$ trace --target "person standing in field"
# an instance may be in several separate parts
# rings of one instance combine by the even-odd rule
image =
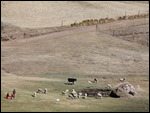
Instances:
[[[11,99],[13,99],[13,92],[11,95]]]
[[[8,100],[9,96],[10,98],[9,93],[7,93],[6,97]]]
[[[16,91],[14,88],[13,93],[13,99],[15,97]]]

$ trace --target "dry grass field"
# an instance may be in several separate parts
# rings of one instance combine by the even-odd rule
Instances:
[[[80,2],[60,2],[56,1],[52,2],[14,2],[2,2],[2,20],[4,23],[1,28],[8,26],[12,29],[9,36],[13,35],[19,37],[14,40],[4,41],[1,40],[1,111],[4,112],[148,112],[149,110],[149,18],[128,20],[115,21],[110,23],[102,24],[98,24],[100,31],[96,31],[95,26],[96,25],[75,27],[65,27],[62,29],[58,27],[60,23],[59,20],[63,18],[67,24],[73,23],[74,20],[81,21],[87,18],[99,18],[98,13],[101,17],[105,17],[108,15],[114,18],[123,15],[126,10],[130,14],[138,13],[139,7],[142,12],[146,12],[149,10],[147,2],[124,2],[117,1],[109,3],[105,1],[99,2],[94,1]],[[119,98],[105,97],[102,99],[97,99],[93,97],[89,97],[86,99],[78,98],[80,99],[71,100],[67,99],[68,95],[62,97],[61,92],[67,89],[79,91],[83,89],[94,88],[105,88],[107,84],[111,84],[114,89],[120,84],[119,78],[126,77],[126,81],[132,84],[135,88],[140,84],[141,89],[136,96],[128,98]],[[18,35],[17,32],[24,33],[23,31],[25,27],[30,28],[39,28],[37,29],[32,29],[34,32],[34,37],[27,37]],[[38,94],[35,98],[31,95],[39,89],[37,88],[48,88],[48,94]],[[5,98],[7,92],[11,93],[14,88],[17,90],[16,96],[12,101]],[[73,85],[66,85],[67,79],[69,77],[77,78],[77,82]],[[88,85],[87,81],[92,81],[95,76],[100,80],[97,84]],[[57,13],[54,15],[47,15],[50,13]],[[56,26],[52,28],[40,28],[43,27],[51,27]],[[31,29],[27,29],[30,31],[26,31],[32,33]],[[44,35],[37,35],[42,32]],[[26,16],[22,13],[26,11]],[[73,17],[67,17],[66,15],[69,15]],[[60,98],[59,102],[55,101]]]
[[[75,22],[76,21],[77,22],[81,21],[85,19],[94,19],[105,18],[108,16],[111,18],[116,18],[120,16],[124,16],[126,11],[127,15],[133,15],[138,14],[138,13],[140,9],[140,13],[148,13],[149,11],[149,4],[147,3],[136,2],[128,1],[130,2],[112,1],[50,1],[52,2],[46,1],[34,1],[30,2],[26,1],[2,1],[1,11],[2,9],[1,19],[3,22],[7,22],[15,25],[19,27],[28,28],[33,28],[50,27],[61,26],[62,21],[64,21],[64,25],[69,25]]]

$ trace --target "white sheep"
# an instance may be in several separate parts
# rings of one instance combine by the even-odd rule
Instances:
[[[64,92],[68,93],[70,91],[68,89]]]
[[[68,88],[67,90],[62,92],[62,95],[66,95],[69,91]]]
[[[119,79],[121,83],[122,82],[123,82],[127,79],[125,78],[121,78]]]
[[[78,98],[78,94],[76,93],[74,94],[73,95],[74,98]]]
[[[87,97],[87,93],[86,92],[83,98],[84,99],[88,98]]]
[[[78,94],[78,98],[79,98],[83,95],[82,94],[80,91]]]
[[[85,96],[86,99],[87,97],[87,93],[86,92],[84,96]]]
[[[36,93],[35,91],[33,97],[36,97]]]
[[[45,88],[44,93],[47,94],[47,88]]]
[[[76,98],[78,97],[78,96],[75,90],[73,88],[71,93],[75,99]]]
[[[109,84],[107,84],[107,88],[111,88],[113,87]]]
[[[101,97],[99,98],[102,99],[102,95],[103,94],[99,93],[98,92],[97,97]]]
[[[62,95],[66,95],[66,92],[64,91],[62,91]]]
[[[42,92],[43,94],[43,91],[40,87],[37,92],[38,93]]]
[[[90,81],[87,82],[90,84],[92,84],[92,82]]]
[[[70,94],[68,95],[69,99],[72,98],[70,99],[74,99],[74,98],[72,94]]]
[[[73,88],[72,90],[72,94],[76,93],[76,92]]]

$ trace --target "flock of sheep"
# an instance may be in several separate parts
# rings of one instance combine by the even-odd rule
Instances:
[[[66,89],[66,91],[62,91],[62,95],[67,95],[68,93],[68,98],[71,99],[76,99],[82,97],[84,99],[88,98],[87,97],[87,93],[84,93],[84,95],[80,92],[77,93],[73,88],[71,93],[70,94],[68,89]],[[100,97],[101,100],[103,98],[101,93],[100,92],[98,93],[97,94],[96,98]],[[125,80],[125,78],[120,78],[120,80],[119,78],[120,82],[124,82]],[[96,78],[94,78],[94,83],[98,83],[98,79]],[[107,84],[106,88],[111,88],[113,87],[109,84]],[[87,81],[89,85],[90,84],[91,86],[92,82],[91,81]]]
[[[123,82],[127,79],[125,78],[121,78],[119,79],[121,83],[122,82]],[[106,88],[111,88],[113,87],[109,84],[107,84]],[[98,81],[98,79],[96,78],[94,78],[94,83],[97,83]],[[92,82],[90,81],[88,81],[88,84],[92,84]]]
[[[35,93],[31,96],[36,97],[36,94],[38,93],[42,93],[47,94],[47,88],[44,89],[44,92],[40,87],[37,92],[34,92]]]
[[[80,92],[77,93],[73,88],[71,93],[70,94],[68,89],[67,89],[64,91],[62,91],[62,95],[67,95],[68,93],[68,98],[71,99],[75,99],[83,97],[81,98],[86,99],[87,97],[87,93],[84,94],[84,95]],[[44,92],[40,87],[37,92],[34,92],[35,93],[31,96],[36,97],[36,94],[38,93],[42,93],[47,94],[47,88],[44,89]],[[101,100],[103,98],[101,93],[97,93],[97,94],[96,98],[100,97]],[[120,82],[124,82],[125,80],[125,78],[120,78],[120,80],[119,78]],[[98,79],[96,78],[94,78],[94,83],[98,83]],[[113,87],[109,84],[107,84],[107,88],[111,88]],[[92,82],[90,81],[88,81],[88,84],[92,84]]]
[[[82,93],[80,92],[77,93],[73,88],[72,91],[69,95],[68,93],[68,98],[71,99],[75,99],[83,97],[81,98],[85,99],[87,98],[87,93],[85,93],[82,97]],[[62,95],[67,95],[68,91],[69,92],[68,88],[67,90],[62,92]]]

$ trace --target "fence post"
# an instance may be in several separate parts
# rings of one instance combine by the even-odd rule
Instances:
[[[146,23],[146,16],[144,16],[144,26]]]
[[[140,14],[140,9],[138,12],[138,17]]]
[[[113,30],[113,37],[115,33],[115,30]]]
[[[61,26],[61,30],[63,26],[63,21],[62,19]]]
[[[98,26],[98,24],[96,24],[96,32],[98,29],[100,33],[100,30]]]
[[[96,32],[97,30],[97,23],[96,25]]]
[[[125,18],[126,16],[126,11],[125,13]]]

